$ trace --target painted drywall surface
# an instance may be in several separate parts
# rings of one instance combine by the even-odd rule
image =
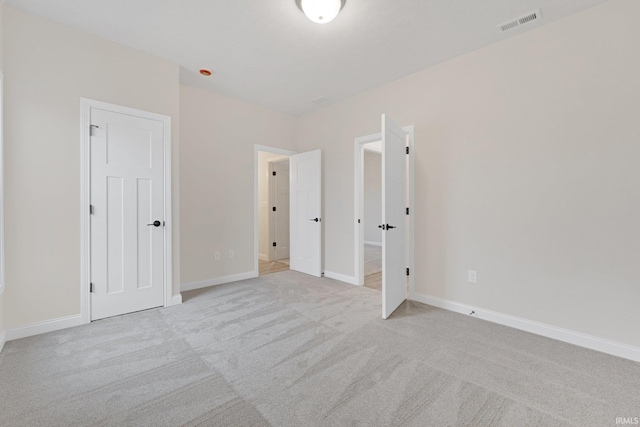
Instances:
[[[181,191],[182,283],[186,284],[254,271],[254,209],[254,144],[294,150],[294,117],[270,111],[239,100],[223,96],[204,90],[181,85],[180,96],[181,134]],[[216,250],[221,253],[221,261],[214,260]],[[234,259],[229,258],[229,250],[234,250]]]
[[[269,227],[270,205],[269,201],[270,187],[269,163],[276,160],[288,158],[285,156],[268,152],[259,152],[258,167],[258,217],[259,239],[259,255],[261,259],[270,260],[269,254],[273,251],[269,241]]]
[[[365,242],[381,243],[382,239],[382,231],[377,226],[382,223],[382,189],[381,154],[364,150],[364,155],[363,180],[364,200],[364,216],[363,220],[364,238]]]
[[[174,224],[178,224],[178,201],[179,67],[159,58],[5,6],[5,99],[6,219],[7,279],[5,320],[7,328],[78,314],[80,309],[80,98],[84,97],[166,115],[172,117]],[[174,289],[178,290],[180,252],[179,227],[174,227]]]
[[[4,11],[4,2],[0,0],[0,73],[4,73],[3,50],[4,38],[3,39],[4,27],[3,19]],[[5,330],[4,313],[4,289],[1,283],[0,286],[0,337]],[[0,169],[0,173],[3,173],[4,167],[3,165]],[[2,139],[2,135],[0,135],[0,140]],[[0,149],[4,150],[3,149],[0,144]],[[1,275],[5,272],[0,272]],[[2,344],[0,341],[0,347]],[[4,194],[4,191],[1,192]]]
[[[4,65],[4,25],[3,21],[4,11],[4,1],[0,1],[0,70],[4,71],[3,63]]]
[[[4,310],[4,293],[0,294],[0,337],[4,331],[5,332]],[[2,345],[0,342],[0,346]]]
[[[353,276],[353,139],[380,131],[380,114],[387,113],[402,126],[415,125],[416,291],[640,347],[640,337],[636,325],[640,324],[640,270],[637,263],[640,250],[640,166],[640,127],[637,123],[640,112],[640,56],[628,54],[637,50],[640,30],[634,19],[640,14],[640,1],[615,0],[386,85],[301,118],[297,131],[298,150],[324,148],[324,201],[326,270]],[[466,277],[468,269],[478,270],[478,284],[469,284]]]

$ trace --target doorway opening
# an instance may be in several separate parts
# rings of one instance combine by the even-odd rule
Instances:
[[[289,156],[260,151],[258,158],[258,193],[259,263],[259,276],[289,270],[289,256],[290,244],[289,229],[290,225],[289,218]]]
[[[315,150],[302,153],[255,144],[254,152],[254,278],[260,275],[260,263],[277,262],[289,267],[274,265],[280,271],[288,269],[318,277],[322,275],[322,150]],[[260,194],[260,183],[266,189],[272,188],[273,202],[265,202],[270,199],[264,195],[261,205]],[[287,216],[276,214],[280,212],[285,213],[288,208],[288,236],[285,224]],[[261,247],[260,233],[270,236],[267,240],[263,238]],[[261,153],[267,162],[260,168]],[[285,192],[289,193],[288,203],[282,200]],[[260,211],[264,214],[261,228],[260,224]],[[273,240],[274,236],[283,241],[281,245],[277,240]],[[285,179],[288,175],[288,187]],[[266,181],[267,175],[271,182]],[[288,173],[286,162],[288,158]]]
[[[179,303],[180,298],[172,296],[171,183],[171,117],[86,99],[81,99],[82,153],[82,206],[81,316],[84,323],[103,318]]]
[[[363,254],[364,260],[363,268],[364,286],[378,291],[382,291],[382,230],[378,227],[382,222],[382,171],[381,156],[382,152],[381,141],[363,144],[363,212],[362,219],[364,238]]]
[[[290,195],[289,186],[289,180],[290,156],[296,154],[294,151],[255,145],[255,169],[256,173],[255,216],[256,231],[255,254],[255,275],[260,276],[289,270],[290,233],[289,206]]]
[[[415,285],[414,234],[414,126],[402,127],[396,125],[388,116],[382,115],[381,133],[356,138],[354,144],[354,258],[355,284],[381,290],[383,319],[388,318],[398,306],[414,292]],[[381,252],[375,251],[381,243]],[[376,196],[381,193],[380,199]]]

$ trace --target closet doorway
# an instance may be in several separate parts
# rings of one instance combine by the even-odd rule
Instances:
[[[402,128],[385,114],[382,114],[381,133],[358,138],[354,142],[354,207],[355,231],[354,235],[355,251],[355,284],[381,290],[382,318],[387,319],[414,291],[414,173],[414,130],[412,126]],[[381,270],[377,278],[379,262],[375,250],[378,240],[375,228],[380,229],[381,241]],[[380,163],[376,163],[377,159],[368,153],[377,151],[381,153]],[[376,201],[377,182],[380,182],[381,201]],[[374,169],[380,172],[379,176]],[[376,212],[380,212],[379,218]]]
[[[363,214],[361,219],[363,224],[364,242],[363,251],[364,261],[363,266],[364,286],[381,291],[382,287],[382,229],[378,227],[382,222],[382,194],[381,141],[363,144]]]
[[[290,209],[289,205],[290,201],[289,155],[264,151],[259,151],[258,156],[258,218],[259,240],[259,254],[258,258],[259,276],[289,270],[290,242],[290,223],[289,219]]]

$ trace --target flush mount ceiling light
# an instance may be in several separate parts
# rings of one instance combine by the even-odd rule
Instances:
[[[296,3],[302,12],[312,21],[321,24],[327,23],[333,20],[338,14],[344,6],[347,0],[296,0]]]
[[[199,72],[202,75],[208,77],[212,75],[212,72],[208,69],[200,69]]]

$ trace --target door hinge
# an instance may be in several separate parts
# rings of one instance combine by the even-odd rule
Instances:
[[[94,206],[90,204],[89,209],[90,216],[91,215],[95,214],[94,213]]]
[[[406,275],[409,276],[410,274],[410,270],[407,266],[406,271]]]
[[[276,207],[273,207],[273,211],[275,212],[276,211]]]
[[[90,283],[90,290],[89,288],[90,293],[93,293],[93,283]]]
[[[406,209],[406,215],[409,215],[410,213],[410,209],[408,206]]]
[[[273,241],[273,247],[276,247],[277,246],[275,241],[274,243]]]
[[[406,147],[406,154],[409,154],[410,152],[410,148],[408,147]]]
[[[90,125],[90,136],[93,136],[93,132],[94,128],[97,129],[99,129],[99,126],[95,125]]]
[[[276,171],[273,171],[272,174],[274,176],[276,176]]]

